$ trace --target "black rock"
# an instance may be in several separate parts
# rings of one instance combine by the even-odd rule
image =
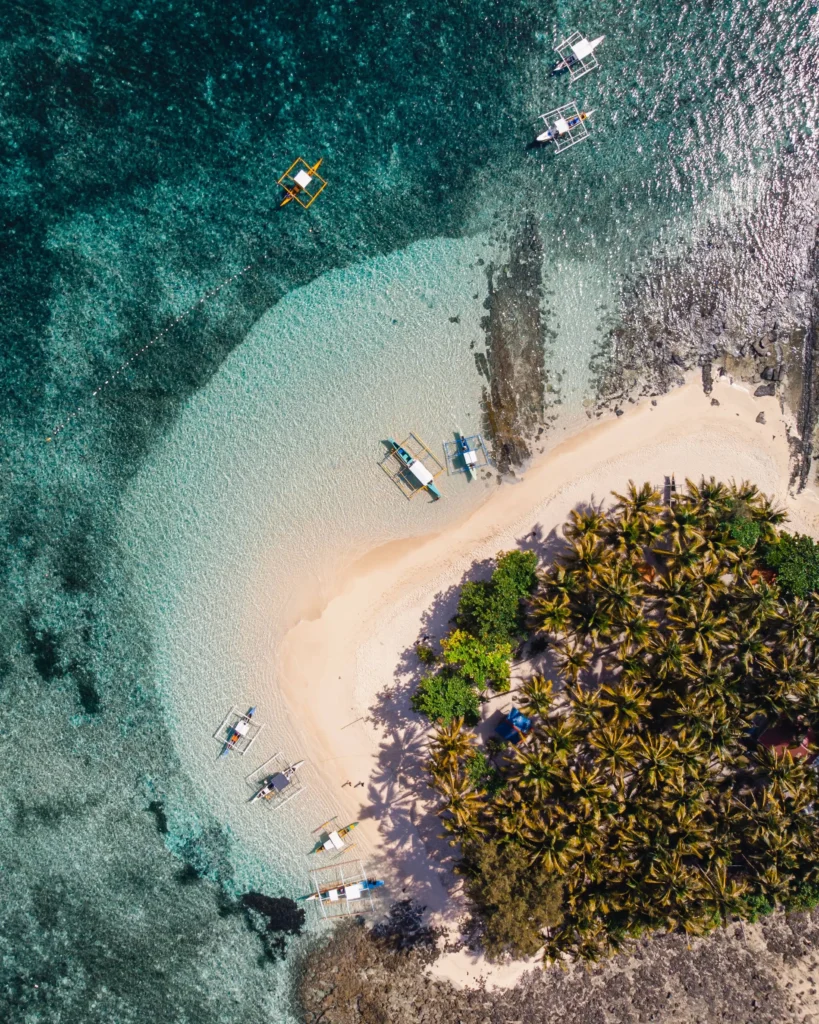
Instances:
[[[766,381],[775,381],[777,378],[777,368],[773,366],[766,366],[761,372],[761,378]]]
[[[765,384],[760,385],[755,389],[754,394],[755,397],[767,397],[775,395],[776,389],[776,385],[773,381]]]
[[[615,415],[618,417],[622,416],[625,412],[620,408],[619,407],[614,410],[615,411]]]
[[[719,406],[720,404],[719,400],[715,398],[711,398],[711,406]]]
[[[763,425],[766,423],[765,412],[760,412],[756,418],[756,422]]]

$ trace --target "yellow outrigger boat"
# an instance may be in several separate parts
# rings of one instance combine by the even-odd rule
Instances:
[[[317,174],[324,158],[319,159],[314,165],[310,166],[302,158],[298,158],[277,182],[287,193],[277,208],[281,209],[294,200],[305,209],[309,208],[328,183]]]

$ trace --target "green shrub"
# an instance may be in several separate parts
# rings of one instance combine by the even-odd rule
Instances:
[[[796,882],[795,888],[785,897],[781,901],[785,909],[792,911],[803,911],[810,910],[819,905],[819,883],[806,881]]]
[[[466,775],[475,788],[487,791],[491,795],[495,795],[504,784],[503,777],[496,767],[491,763],[485,753],[480,750],[473,750],[467,757],[465,763]]]
[[[479,717],[479,699],[473,684],[461,674],[450,669],[446,669],[437,675],[424,677],[420,683],[418,689],[411,699],[412,708],[433,720],[448,724],[455,718],[462,717],[470,724],[475,724]]]
[[[536,553],[528,551],[513,550],[504,554],[500,553],[497,557],[497,566],[493,574],[493,582],[515,591],[520,599],[529,596],[535,588],[537,581],[536,573],[538,562]]]
[[[497,556],[497,565],[490,580],[467,582],[462,589],[456,620],[460,628],[485,641],[499,641],[514,642],[526,633],[525,613],[521,600],[532,592],[537,582],[537,557],[533,552],[511,551]]]
[[[819,546],[810,537],[782,532],[777,543],[765,545],[762,552],[762,559],[765,566],[776,572],[778,585],[783,592],[802,598],[819,589]]]
[[[416,654],[423,665],[432,665],[438,660],[438,656],[432,647],[419,641],[415,647]]]
[[[559,924],[562,919],[562,885],[539,864],[532,864],[528,852],[522,847],[489,840],[469,845],[465,850],[466,890],[478,909],[485,924],[484,946],[491,959],[510,953],[516,957],[532,955],[545,944],[541,929]]]
[[[752,894],[744,896],[741,901],[748,910],[744,913],[740,915],[751,923],[758,921],[761,917],[770,915],[775,909],[774,903],[768,897],[761,893]]]
[[[451,633],[441,644],[445,663],[457,668],[481,690],[490,685],[499,692],[507,692],[510,687],[510,660],[512,652],[511,644],[507,641],[484,641],[463,630],[458,629]]]
[[[729,530],[730,536],[742,547],[748,549],[753,548],[759,539],[761,532],[761,528],[758,522],[751,519],[741,518],[730,523]]]

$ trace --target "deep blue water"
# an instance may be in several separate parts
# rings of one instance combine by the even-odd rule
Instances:
[[[536,2],[274,4],[34,1],[4,7],[0,45],[3,245],[2,307],[2,598],[0,796],[0,1014],[12,1022],[269,1021],[284,999],[285,970],[273,963],[260,916],[241,907],[237,842],[196,803],[195,785],[176,763],[155,682],[153,638],[140,616],[140,597],[114,529],[119,498],[154,446],[257,320],[287,292],[325,272],[426,238],[485,230],[502,240],[530,213],[541,223],[547,262],[580,259],[620,286],[618,305],[604,313],[610,326],[673,338],[683,348],[739,343],[748,332],[799,325],[810,284],[807,258],[816,227],[817,8],[805,3],[700,0],[696,3]],[[596,111],[591,142],[559,157],[526,149],[535,115],[571,94]],[[572,91],[546,74],[554,36],[576,27],[607,34],[601,69]],[[311,211],[276,213],[278,174],[298,155],[323,156],[331,187]],[[125,361],[192,307],[194,311],[92,399]],[[198,298],[233,277],[210,302]],[[464,372],[474,372],[474,354],[464,351]]]

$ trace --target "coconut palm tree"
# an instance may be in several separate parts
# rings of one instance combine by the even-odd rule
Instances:
[[[552,704],[552,697],[553,683],[551,679],[546,679],[542,674],[534,674],[520,688],[521,709],[524,714],[531,716],[537,715],[542,716],[546,715]]]
[[[686,641],[681,633],[672,629],[665,633],[660,633],[649,646],[652,668],[659,680],[664,680],[670,676],[681,676],[694,675],[695,667],[692,656],[694,652],[693,645]]]
[[[443,810],[452,815],[451,820],[456,828],[474,830],[478,825],[478,817],[485,804],[484,798],[472,785],[466,776],[450,772],[447,776],[436,780],[436,787],[444,799]]]
[[[563,669],[572,682],[576,683],[580,673],[590,665],[592,658],[592,649],[576,641],[562,641],[554,645],[554,649]]]
[[[609,771],[616,775],[620,775],[633,767],[636,756],[636,741],[634,737],[626,733],[624,729],[616,724],[589,732],[588,742],[596,753],[602,771]]]
[[[452,771],[457,771],[459,764],[474,748],[472,735],[464,730],[464,718],[455,718],[448,725],[438,724],[430,741],[430,752],[438,773],[447,774]]]
[[[707,482],[703,477],[698,485],[686,477],[686,485],[689,500],[697,514],[707,518],[713,522],[718,522],[723,520],[730,514],[732,498],[728,488],[712,476]]]
[[[632,683],[624,682],[619,684],[611,685],[605,684],[600,687],[600,703],[606,715],[613,724],[625,727],[637,725],[646,715],[650,706],[653,695],[652,691]]]
[[[576,686],[572,688],[567,688],[566,693],[570,700],[569,715],[569,722],[578,734],[596,729],[603,721],[603,713],[599,698],[599,693],[597,689],[586,689]]]
[[[587,537],[598,538],[602,537],[608,522],[607,518],[601,508],[590,507],[582,510],[571,510],[569,521],[564,528],[564,535],[573,540],[579,540]]]
[[[665,512],[665,523],[671,543],[671,552],[679,552],[693,544],[704,544],[703,530],[703,517],[686,504],[682,503],[676,503]]]
[[[676,754],[676,746],[670,738],[662,734],[658,735],[638,736],[635,750],[636,758],[636,766],[635,775],[642,783],[654,788],[665,782],[676,774],[679,764]]]
[[[565,594],[559,594],[549,598],[536,597],[531,603],[531,619],[538,631],[550,634],[560,634],[564,632],[571,622],[572,614],[568,599]]]
[[[731,638],[731,632],[727,625],[727,616],[714,614],[706,602],[698,605],[693,603],[685,610],[686,614],[669,614],[668,620],[681,631],[684,637],[690,642],[694,649],[704,660],[706,667],[710,665],[716,649]]]
[[[513,786],[518,787],[522,794],[529,793],[538,800],[543,800],[551,794],[560,777],[561,771],[560,766],[554,762],[552,750],[536,740],[523,746],[515,748],[512,762],[509,768],[508,777]]]
[[[638,489],[633,480],[629,480],[626,496],[615,492],[614,497],[618,499],[618,505],[615,509],[615,515],[632,518],[645,524],[651,522],[659,516],[663,510],[660,494],[646,482]]]

